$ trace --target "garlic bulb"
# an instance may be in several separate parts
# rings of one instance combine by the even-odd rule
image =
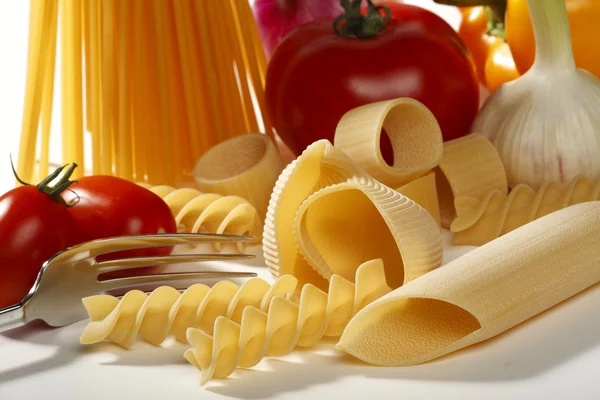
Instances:
[[[572,52],[568,18],[564,0],[527,0],[536,40],[536,56],[534,64],[530,70],[519,78],[502,86],[487,100],[474,123],[472,131],[482,134],[492,142],[498,150],[506,168],[509,186],[524,183],[538,189],[544,181],[566,183],[580,174],[594,180],[600,178],[600,80],[586,71],[576,68]]]

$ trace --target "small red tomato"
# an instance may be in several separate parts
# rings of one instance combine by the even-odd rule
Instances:
[[[132,182],[116,177],[99,175],[82,177],[70,186],[71,191],[64,192],[63,197],[68,201],[74,201],[78,196],[78,203],[68,210],[74,220],[78,234],[78,243],[109,237],[166,233],[176,233],[177,229],[174,218],[168,205],[156,194]],[[113,259],[125,257],[142,257],[167,255],[172,252],[172,247],[152,248],[111,253],[101,259]]]
[[[33,286],[44,262],[60,251],[68,247],[73,239],[74,223],[66,205],[54,199],[43,191],[45,187],[27,186],[21,186],[6,193],[0,197],[0,309],[22,302]]]
[[[440,125],[444,140],[450,140],[467,134],[478,110],[479,88],[474,67],[466,47],[458,35],[444,20],[427,10],[414,6],[392,3],[376,3],[390,8],[391,20],[387,23],[373,20],[373,16],[386,14],[380,9],[371,9],[371,18],[365,18],[356,12],[355,5],[347,4],[345,29],[352,34],[336,33],[331,18],[306,24],[289,34],[277,47],[269,63],[266,81],[266,105],[277,133],[292,150],[299,153],[316,140],[325,139],[332,141],[338,121],[349,110],[369,103],[403,97],[414,98],[428,107],[436,117]]]

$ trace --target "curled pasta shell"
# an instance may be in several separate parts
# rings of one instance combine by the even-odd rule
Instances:
[[[497,190],[504,194],[508,193],[507,179],[504,167],[497,151],[493,144],[479,134],[472,134],[444,143],[444,154],[436,170],[436,177],[442,227],[448,228],[456,216],[456,212],[454,208],[454,199],[460,197],[473,197],[478,199],[485,198],[492,190]]]
[[[223,316],[240,323],[244,307],[252,306],[265,311],[274,296],[283,296],[293,293],[296,288],[297,280],[289,274],[280,278],[272,285],[259,278],[254,278],[247,281],[240,287],[231,281],[220,281],[212,287],[201,284],[192,285],[182,293],[171,287],[166,286],[158,288],[148,295],[138,290],[129,291],[120,299],[107,295],[90,296],[82,300],[91,320],[80,337],[81,344],[92,344],[106,339],[126,348],[132,347],[138,335],[151,344],[160,345],[171,333],[178,341],[186,342],[186,330],[192,327],[212,332],[215,321],[218,317]]]
[[[331,185],[316,192],[303,202],[297,212],[294,225],[295,240],[301,253],[311,266],[327,279],[336,274],[352,281],[356,271],[355,265],[370,259],[381,258],[386,266],[386,275],[388,283],[391,287],[396,288],[441,265],[443,252],[439,228],[434,220],[424,209],[408,198],[394,191],[369,177],[356,177],[342,183]]]
[[[358,107],[348,112],[341,118],[335,133],[334,145],[345,152],[370,175],[375,179],[390,187],[399,187],[423,175],[436,166],[442,157],[443,145],[442,137],[440,128],[435,117],[428,108],[418,101],[410,98],[401,98],[392,100],[377,102]],[[392,166],[388,165],[381,154],[380,145],[380,139],[383,128],[386,132],[392,145],[394,156],[394,162]]]
[[[558,183],[544,183],[537,192],[525,184],[520,184],[514,187],[508,195],[498,191],[492,191],[483,200],[471,197],[460,197],[455,200],[455,207],[457,215],[451,226],[451,231],[455,233],[454,238],[454,245],[482,245],[519,227],[560,209],[576,204],[600,199],[600,181],[594,182],[585,177],[577,177],[566,185]]]
[[[246,200],[238,196],[224,196],[213,193],[203,193],[195,189],[189,188],[178,189],[165,185],[156,186],[140,183],[139,185],[147,188],[162,198],[172,211],[178,226],[183,226],[185,231],[193,233],[204,232],[218,234],[249,235],[260,241],[262,229],[259,216],[255,208]],[[243,244],[238,244],[239,251],[243,251]],[[219,250],[220,246],[217,242],[214,247]]]
[[[273,190],[264,227],[263,238],[263,248],[265,263],[275,277],[290,274],[297,277],[301,284],[311,283],[322,289],[327,288],[328,282],[312,268],[300,254],[294,239],[293,227],[295,214],[303,201],[320,188],[345,181],[351,177],[365,175],[363,171],[350,160],[344,153],[332,146],[328,140],[321,140],[312,144],[295,160],[286,167],[279,177]]]
[[[329,283],[329,289],[327,293],[310,284],[304,285],[298,298],[288,299],[282,296],[274,296],[267,311],[252,307],[248,307],[243,310],[241,322],[237,322],[224,317],[217,318],[212,336],[200,330],[189,329],[187,333],[188,342],[194,347],[185,352],[184,356],[188,361],[202,372],[202,385],[213,378],[226,378],[238,367],[249,368],[259,363],[265,355],[281,356],[289,353],[297,346],[307,347],[315,345],[323,336],[336,337],[340,335],[351,317],[368,304],[391,291],[386,283],[383,262],[379,259],[364,263],[356,269],[355,284],[338,275],[333,275]]]
[[[600,202],[594,201],[571,206],[540,218],[472,251],[436,270],[422,276],[370,304],[354,316],[345,329],[337,347],[366,362],[386,366],[412,365],[425,362],[493,337],[539,314],[600,281]]]
[[[279,153],[273,142],[266,135],[255,133],[249,133],[232,138],[213,147],[204,154],[197,163],[194,172],[195,180],[200,190],[206,192],[237,196],[247,199],[258,211],[262,222],[265,217],[272,189],[283,167]]]

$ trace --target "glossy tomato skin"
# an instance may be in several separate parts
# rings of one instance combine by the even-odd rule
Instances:
[[[435,14],[418,7],[402,4],[389,4],[393,18],[377,38],[371,39],[341,38],[333,32],[331,20],[322,20],[307,24],[288,35],[275,51],[268,67],[266,86],[267,107],[277,132],[284,142],[298,154],[317,139],[333,140],[335,129],[340,118],[348,111],[364,104],[402,97],[411,97],[424,103],[438,119],[445,140],[450,140],[467,134],[478,110],[479,88],[473,63],[463,42],[449,25]]]
[[[22,186],[9,191],[0,197],[0,308],[4,308],[18,303],[23,300],[33,286],[43,263],[57,253],[68,247],[73,242],[74,223],[68,211],[66,206],[54,200],[46,194],[40,191],[34,186]]]
[[[69,210],[77,228],[79,243],[102,238],[121,236],[163,233],[176,233],[177,229],[174,218],[168,205],[156,194],[132,182],[117,177],[96,175],[83,177],[70,186],[71,190],[79,196],[79,202]],[[155,248],[113,253],[109,258],[155,256],[156,255],[169,255],[172,251],[172,247]],[[71,202],[74,198],[74,194],[70,192],[64,192],[63,196]]]

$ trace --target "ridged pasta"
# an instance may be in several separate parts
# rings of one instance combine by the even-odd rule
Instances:
[[[203,193],[195,189],[189,188],[177,189],[168,185],[153,186],[143,183],[137,183],[158,195],[167,203],[175,218],[177,225],[182,227],[185,232],[198,233],[204,232],[218,234],[249,235],[260,241],[262,229],[260,218],[256,209],[246,200],[238,196],[226,196],[210,193]],[[244,247],[243,243],[238,243],[238,250],[243,251]],[[219,250],[220,246],[217,242],[214,247]]]
[[[356,272],[354,268],[363,262],[375,258],[384,258],[390,277],[395,276],[387,282],[395,287],[441,265],[443,248],[439,229],[431,215],[411,200],[376,181],[342,151],[336,148],[328,140],[319,140],[311,145],[282,172],[273,190],[265,224],[263,238],[263,247],[265,262],[275,277],[286,274],[297,276],[301,284],[310,283],[326,291],[330,275],[344,270],[343,277],[351,280]],[[317,252],[311,250],[312,234],[324,237],[325,241],[317,240],[322,245]],[[316,202],[327,205],[331,212],[322,212],[320,206],[311,206]],[[367,230],[361,228],[374,226],[375,220],[380,230]],[[305,221],[311,228],[307,235],[303,234]],[[355,229],[346,231],[346,224],[352,224]],[[378,255],[384,253],[395,256],[390,258]],[[327,252],[334,257],[325,257]],[[344,239],[338,242],[332,238]],[[335,256],[344,253],[342,258]]]
[[[304,285],[298,297],[287,298],[283,296],[274,296],[267,311],[253,306],[243,309],[241,322],[223,317],[216,318],[212,336],[198,329],[188,329],[187,340],[193,347],[185,352],[184,356],[193,365],[202,372],[202,385],[213,378],[226,378],[238,367],[249,368],[258,364],[265,355],[280,356],[290,353],[296,346],[306,347],[313,346],[324,336],[339,337],[352,317],[364,307],[391,291],[386,282],[383,262],[379,259],[363,263],[356,271],[355,284],[338,275],[331,276],[328,294],[311,284]]]
[[[225,317],[240,323],[244,308],[250,306],[266,311],[273,297],[289,295],[296,289],[297,281],[294,277],[287,275],[281,277],[272,285],[259,278],[254,278],[245,282],[241,287],[230,281],[220,281],[212,287],[201,284],[192,285],[182,293],[172,287],[164,286],[158,288],[148,295],[138,290],[133,290],[126,293],[121,300],[115,297],[107,295],[92,296],[83,299],[83,304],[89,315],[90,321],[81,336],[81,344],[93,344],[107,339],[125,348],[132,347],[138,335],[153,345],[159,345],[171,334],[179,341],[186,342],[186,330],[193,327],[212,333],[215,320],[219,317]]]
[[[498,191],[491,192],[483,199],[468,197],[460,197],[454,200],[457,217],[451,225],[451,231],[455,233],[454,238],[454,245],[482,245],[534,220],[563,208],[576,204],[600,199],[600,180],[595,182],[585,177],[577,177],[565,186],[559,183],[545,183],[537,192],[525,184],[520,184],[514,187],[508,195]]]

